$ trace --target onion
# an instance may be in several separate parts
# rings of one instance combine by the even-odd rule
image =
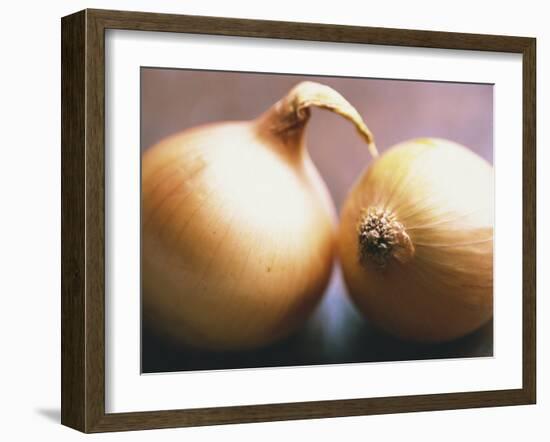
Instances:
[[[188,345],[216,350],[234,350],[258,347],[286,336],[302,324],[317,304],[328,282],[332,267],[335,242],[335,212],[326,188],[306,150],[304,132],[312,106],[329,109],[352,121],[373,152],[372,136],[355,109],[340,95],[329,87],[310,82],[302,82],[261,116],[253,121],[215,123],[191,129],[165,139],[144,153],[142,160],[142,271],[144,318],[155,330]]]
[[[338,244],[344,277],[350,294],[357,306],[373,324],[389,333],[404,339],[429,342],[446,341],[462,336],[478,328],[492,317],[493,297],[493,171],[491,165],[463,146],[441,139],[418,139],[397,145],[376,160],[358,180],[349,194],[342,208]]]

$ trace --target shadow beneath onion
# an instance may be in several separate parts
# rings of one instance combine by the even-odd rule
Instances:
[[[337,269],[323,299],[316,311],[302,329],[290,337],[273,345],[256,350],[239,352],[215,352],[203,351],[182,346],[173,340],[157,334],[143,321],[142,326],[142,373],[159,373],[163,372],[294,366],[406,361],[436,359],[488,357],[493,356],[493,322],[491,321],[476,331],[462,338],[450,342],[434,344],[421,344],[400,340],[375,329],[367,320],[360,316],[347,297],[340,273]]]

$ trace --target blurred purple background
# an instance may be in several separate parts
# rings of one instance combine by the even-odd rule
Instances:
[[[305,79],[326,84],[337,90],[355,106],[373,133],[380,153],[397,143],[418,137],[441,137],[463,144],[492,163],[493,155],[493,85],[411,81],[203,71],[151,68],[141,68],[141,148],[146,149],[164,137],[196,125],[225,120],[249,120],[256,117],[285,95],[294,85]],[[253,352],[222,354],[205,353],[184,349],[155,335],[143,323],[142,338],[142,372],[154,372],[252,367],[300,365],[491,356],[493,351],[492,323],[466,337],[447,344],[421,345],[402,342],[377,332],[357,312],[347,297],[338,265],[322,302],[313,316],[299,333],[284,342]],[[309,151],[328,187],[338,210],[354,180],[371,161],[366,146],[349,122],[328,111],[314,109],[306,134]]]
[[[227,120],[247,120],[255,118],[287,93],[295,84],[305,79],[326,84],[337,90],[355,106],[373,133],[378,147],[381,152],[395,144],[416,137],[443,137],[465,145],[492,163],[493,153],[493,85],[391,80],[381,80],[270,74],[238,73],[168,69],[143,68],[141,74],[142,110],[141,127],[142,149],[146,149],[164,137],[187,128],[206,123]],[[328,111],[314,109],[307,131],[309,152],[328,186],[338,208],[353,182],[370,160],[365,144],[346,120]]]

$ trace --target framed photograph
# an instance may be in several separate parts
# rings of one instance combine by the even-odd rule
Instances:
[[[528,404],[536,399],[535,302],[535,170],[535,42],[533,38],[98,10],[87,10],[62,18],[62,423],[83,433]]]

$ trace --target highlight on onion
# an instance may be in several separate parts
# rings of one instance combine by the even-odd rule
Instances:
[[[426,138],[414,140],[397,145],[378,158],[360,177],[348,195],[341,212],[338,246],[345,281],[350,295],[361,312],[376,326],[400,338],[417,341],[440,342],[460,337],[480,327],[492,317],[493,306],[493,169],[491,165],[465,147],[447,140]]]
[[[273,342],[288,335],[302,324],[318,303],[328,282],[333,263],[336,215],[326,187],[307,153],[304,133],[312,105],[330,110],[352,121],[372,152],[376,153],[370,132],[355,109],[339,94],[329,87],[311,82],[302,82],[254,121],[216,123],[190,129],[165,139],[146,151],[142,159],[142,284],[144,320],[158,332],[191,346],[217,350],[251,349]]]

